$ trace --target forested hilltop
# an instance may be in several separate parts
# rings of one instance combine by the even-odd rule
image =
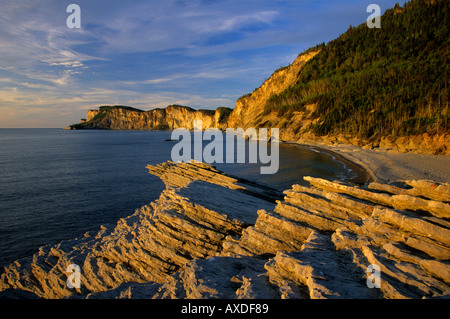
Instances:
[[[433,1],[417,0],[406,3],[402,8],[397,4],[394,8],[387,10],[381,19],[381,28],[369,29],[365,23],[355,27],[350,26],[346,33],[326,45],[322,44],[316,47],[320,52],[300,70],[297,82],[280,93],[269,98],[265,105],[263,116],[276,111],[278,117],[288,119],[297,111],[306,111],[306,105],[316,104],[310,117],[312,121],[306,130],[318,135],[350,134],[359,138],[378,141],[385,136],[398,137],[425,133],[440,134],[449,132],[448,93],[448,85],[449,1]]]

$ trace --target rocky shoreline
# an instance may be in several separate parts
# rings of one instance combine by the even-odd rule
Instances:
[[[32,257],[19,260],[6,267],[0,277],[0,297],[76,298],[284,298],[448,298],[450,294],[450,188],[449,184],[424,181],[406,181],[389,184],[374,182],[362,186],[307,177],[310,187],[294,185],[282,194],[270,188],[227,175],[206,164],[177,164],[169,162],[147,167],[150,173],[160,177],[166,186],[159,199],[137,210],[131,216],[119,220],[116,225],[105,225],[100,230],[56,245],[43,247]],[[81,288],[67,288],[67,267],[72,264],[79,265],[81,272]],[[380,286],[370,288],[373,274],[366,269],[375,264],[379,270]]]
[[[316,144],[305,144],[288,142],[287,144],[295,145],[313,150],[330,155],[334,160],[339,162],[349,169],[353,172],[354,176],[349,178],[349,182],[362,185],[371,182],[376,181],[377,177],[373,174],[372,170],[367,167],[363,167],[363,166],[352,161],[347,158],[339,152],[323,146],[319,146]]]

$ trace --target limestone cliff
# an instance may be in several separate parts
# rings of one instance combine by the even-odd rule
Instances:
[[[319,52],[319,50],[312,50],[298,56],[292,64],[276,71],[255,91],[237,100],[236,106],[233,110],[223,107],[212,110],[195,110],[189,107],[174,105],[161,109],[156,109],[145,111],[125,106],[104,106],[96,110],[88,110],[85,122],[69,126],[68,129],[95,129],[138,130],[169,130],[180,128],[193,129],[194,120],[203,120],[203,129],[212,128],[224,129],[228,127],[233,128],[241,127],[245,129],[249,127],[281,127],[281,138],[287,140],[297,138],[292,127],[286,127],[283,119],[279,119],[264,114],[266,102],[274,95],[282,92],[295,83],[298,79],[298,74],[303,66]],[[309,123],[303,115],[295,119],[295,124],[302,123],[305,127]]]
[[[299,55],[292,64],[276,71],[258,88],[252,93],[238,99],[236,103],[236,106],[230,116],[228,123],[229,127],[241,127],[245,128],[252,127],[257,127],[261,125],[263,121],[260,118],[265,109],[265,104],[273,95],[278,94],[285,90],[292,85],[298,80],[298,74],[303,66],[319,52],[319,50],[309,52]]]
[[[119,220],[116,225],[105,225],[97,232],[87,233],[79,238],[43,247],[32,257],[18,260],[5,268],[0,278],[0,297],[17,296],[52,298],[333,298],[438,298],[450,296],[450,222],[450,185],[423,181],[404,181],[389,185],[373,183],[365,187],[307,177],[311,187],[296,185],[284,192],[284,196],[269,188],[224,174],[209,165],[199,163],[191,164],[169,162],[156,166],[148,166],[150,173],[158,176],[167,184],[159,199],[136,210],[134,214]],[[69,274],[66,267],[71,264],[79,265],[81,272],[81,288],[69,289],[66,284]],[[374,264],[379,270],[378,283],[367,268]]]
[[[162,109],[156,109],[144,111],[130,107],[122,106],[105,106],[101,107],[97,110],[88,110],[87,115],[86,122],[70,125],[69,129],[100,129],[123,130],[170,130],[178,128],[185,128],[191,130],[193,129],[194,120],[202,120],[203,124],[203,129],[212,128],[216,128],[223,129],[227,127],[227,120],[231,110],[223,107],[215,110],[196,110],[184,106],[172,105]]]
[[[253,127],[280,128],[280,140],[309,144],[323,143],[329,145],[346,144],[369,148],[378,148],[400,152],[411,152],[423,154],[450,155],[450,135],[447,131],[408,135],[399,137],[384,136],[377,140],[359,138],[352,134],[330,134],[322,135],[314,134],[311,130],[311,126],[316,124],[320,119],[317,115],[317,103],[312,103],[296,109],[292,106],[285,109],[292,109],[284,113],[283,107],[273,110],[267,107],[269,100],[275,96],[296,85],[299,80],[300,72],[307,62],[313,59],[321,50],[309,50],[299,55],[291,65],[274,72],[261,86],[252,93],[238,99],[235,107],[230,115],[227,125],[231,127]],[[316,91],[325,90],[318,82]]]
[[[88,110],[85,121],[70,126],[65,129],[101,129],[124,130],[169,130],[180,128],[193,129],[194,120],[203,120],[203,129],[218,128],[222,130],[241,127],[245,129],[251,127],[279,128],[280,140],[309,144],[324,143],[328,145],[347,144],[370,148],[378,148],[402,152],[412,152],[426,154],[450,155],[450,134],[445,132],[438,134],[427,133],[400,137],[385,136],[376,141],[358,138],[349,134],[319,135],[312,133],[309,127],[317,123],[317,105],[313,103],[285,114],[281,110],[275,111],[267,109],[267,102],[274,96],[281,93],[292,86],[298,81],[300,72],[304,65],[319,53],[320,49],[308,51],[298,56],[292,64],[276,71],[257,89],[252,93],[238,99],[234,109],[222,107],[212,110],[196,110],[189,107],[176,105],[145,111],[125,106],[103,106],[96,110]]]

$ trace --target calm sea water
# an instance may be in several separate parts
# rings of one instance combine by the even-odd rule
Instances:
[[[59,129],[0,129],[0,265],[4,266],[17,259],[34,254],[40,246],[57,243],[63,240],[78,237],[87,231],[96,230],[103,224],[115,224],[118,219],[132,214],[134,210],[158,198],[164,186],[160,179],[147,173],[146,165],[161,163],[170,159],[170,155],[174,142],[166,142],[170,138],[171,132],[119,131],[66,131]],[[307,175],[317,177],[346,179],[350,173],[343,165],[334,161],[327,155],[290,145],[280,145],[280,169],[276,175],[260,175],[258,164],[216,164],[217,168],[231,174],[255,181],[264,183],[279,189],[286,189],[295,183],[304,183],[301,177]]]

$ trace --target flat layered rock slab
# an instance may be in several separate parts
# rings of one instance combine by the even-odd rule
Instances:
[[[369,299],[380,298],[383,296],[375,289],[369,289],[366,282],[356,268],[348,258],[336,251],[329,235],[319,233],[314,231],[303,246],[300,252],[285,252],[279,251],[276,256],[271,261],[266,264],[266,268],[270,276],[281,277],[291,282],[294,282],[303,287],[303,291],[310,299]]]
[[[160,298],[167,299],[272,299],[279,298],[280,295],[275,287],[271,285],[267,276],[264,266],[267,260],[259,257],[213,257],[203,260],[195,260],[190,262],[178,273],[172,276],[170,280],[164,285],[160,289],[152,298],[158,299]]]
[[[205,164],[175,164],[171,162],[149,167],[150,171],[161,177],[166,184],[166,188],[157,200],[136,210],[134,214],[119,220],[116,225],[103,226],[97,233],[93,232],[77,239],[62,242],[56,245],[43,247],[34,255],[5,267],[0,279],[0,290],[13,289],[30,292],[36,296],[45,298],[92,297],[111,296],[115,293],[125,296],[143,296],[145,283],[163,284],[175,273],[191,260],[200,259],[219,255],[223,248],[223,242],[227,236],[240,236],[246,227],[255,223],[259,207],[273,209],[275,202],[269,197],[277,193],[268,187],[230,177]],[[66,282],[68,276],[67,267],[72,264],[80,266],[81,288],[73,290],[67,287]],[[134,283],[139,286],[127,285],[125,283]]]
[[[228,219],[234,219],[239,220],[250,226],[255,223],[257,218],[257,211],[260,209],[273,210],[275,207],[275,202],[260,197],[256,197],[248,193],[234,190],[221,186],[201,181],[194,181],[185,187],[176,191],[181,196],[187,198],[191,203],[205,207],[220,214],[226,215]]]

